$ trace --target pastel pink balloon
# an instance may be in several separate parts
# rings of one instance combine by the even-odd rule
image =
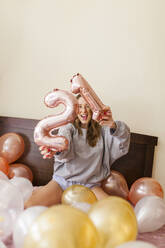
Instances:
[[[159,197],[155,196],[146,196],[139,200],[135,207],[135,212],[137,220],[138,225],[138,229],[139,233],[150,232],[151,232],[155,231],[159,229],[164,225],[165,225],[165,203],[163,199]]]
[[[146,196],[154,195],[159,197],[163,198],[164,194],[163,189],[159,182],[153,178],[145,177],[141,178],[140,178],[134,182],[131,186],[128,197],[131,202],[135,205],[140,199]]]
[[[77,73],[79,74],[74,75],[72,79],[71,80],[71,91],[76,94],[79,93],[85,100],[89,105],[93,113],[92,119],[96,120],[97,121],[101,120],[102,116],[107,115],[105,114],[109,111],[109,107],[103,104],[102,102],[91,87],[87,81],[83,78],[81,74]]]
[[[63,112],[59,114],[55,115],[49,116],[41,120],[36,126],[34,132],[34,141],[40,146],[45,146],[51,148],[52,148],[56,151],[62,151],[67,149],[68,145],[68,141],[65,137],[52,134],[53,130],[68,123],[73,122],[76,117],[77,106],[78,106],[76,97],[71,93],[67,91],[56,89],[54,89],[54,90],[46,95],[45,99],[45,103],[47,107],[53,108],[57,107],[59,104],[63,104],[65,108]]]

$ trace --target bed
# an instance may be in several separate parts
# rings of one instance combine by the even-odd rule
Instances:
[[[33,173],[34,178],[33,183],[34,186],[39,186],[44,185],[50,181],[52,176],[53,170],[53,159],[48,159],[44,160],[41,155],[38,149],[38,146],[34,143],[33,136],[34,127],[35,127],[39,120],[31,119],[8,117],[0,117],[0,136],[6,133],[10,132],[14,132],[22,136],[24,140],[25,144],[25,150],[23,154],[16,162],[18,163],[22,163],[29,166]],[[112,165],[112,169],[118,171],[123,174],[127,181],[129,188],[134,181],[141,177],[152,177],[153,162],[155,147],[158,141],[158,137],[136,133],[131,133],[131,141],[130,148],[128,154],[119,159]],[[158,231],[153,233],[139,234],[138,239],[147,241],[151,242],[161,248],[165,247],[165,226]]]
[[[53,159],[48,159],[44,160],[41,155],[38,149],[38,146],[34,143],[33,136],[34,127],[35,127],[39,120],[21,118],[7,117],[0,117],[0,136],[4,134],[9,132],[13,132],[17,133],[23,137],[25,144],[25,150],[23,154],[16,162],[22,163],[28,165],[32,171],[34,176],[33,185],[36,186],[44,185],[51,179],[53,171]],[[131,133],[131,143],[129,153],[118,160],[113,164],[112,169],[116,170],[122,173],[125,177],[127,181],[129,188],[135,180],[141,177],[152,177],[153,160],[155,147],[157,145],[158,139],[157,137],[135,133]]]

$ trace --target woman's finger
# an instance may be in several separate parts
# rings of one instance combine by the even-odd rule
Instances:
[[[46,147],[44,146],[40,146],[39,149],[41,151]]]
[[[102,126],[105,125],[105,122],[103,120],[98,123]]]
[[[44,159],[48,158],[52,158],[53,156],[53,154],[49,153],[45,153],[43,156]]]
[[[47,151],[44,150],[40,152],[42,155],[47,154]]]
[[[100,119],[103,120],[109,120],[111,118],[108,116],[104,116]]]

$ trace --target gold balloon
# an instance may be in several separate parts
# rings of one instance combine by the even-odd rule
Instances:
[[[42,213],[33,223],[26,236],[24,244],[24,248],[66,248],[95,248],[99,243],[99,236],[97,231],[94,225],[86,213],[67,205],[61,205],[57,205],[49,208]]]
[[[84,186],[80,185],[73,185],[69,187],[63,192],[62,199],[62,203],[70,205],[76,202],[85,202],[91,204],[95,203],[97,200],[97,199],[94,193],[88,188]]]
[[[93,205],[90,209],[88,213],[89,216],[95,225],[100,235],[101,245],[100,247],[109,248],[113,248],[125,242],[134,240],[136,239],[137,231],[137,223],[135,214],[132,206],[125,200],[119,197],[113,196],[111,196],[94,204]]]

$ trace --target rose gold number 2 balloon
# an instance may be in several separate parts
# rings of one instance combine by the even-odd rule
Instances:
[[[55,115],[49,116],[45,118],[40,121],[39,122],[35,128],[34,133],[34,141],[40,146],[46,146],[52,148],[56,151],[62,151],[68,148],[68,140],[63,136],[53,135],[52,132],[55,128],[59,127],[66,124],[70,122],[73,122],[76,116],[77,106],[77,100],[75,96],[71,93],[67,91],[56,89],[53,90],[53,91],[47,94],[45,98],[45,105],[51,108],[57,107],[59,104],[63,104],[65,107],[64,111],[62,113]]]
[[[109,111],[109,107],[103,104],[99,98],[86,80],[78,73],[71,79],[71,89],[72,93],[76,93],[74,94],[80,93],[80,94],[86,101],[89,105],[93,113],[92,119],[99,121],[102,117],[102,116],[106,115],[106,112]]]

